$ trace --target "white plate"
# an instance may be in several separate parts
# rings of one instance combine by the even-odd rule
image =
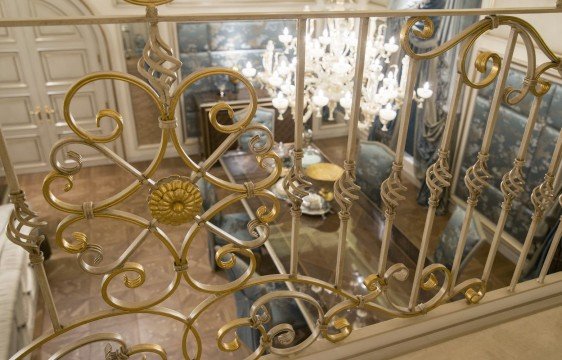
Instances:
[[[310,215],[323,215],[330,211],[331,207],[329,203],[321,196],[315,193],[313,193],[308,195],[303,198],[303,202],[301,206],[301,210],[303,214]],[[281,200],[291,203],[287,195],[283,187],[283,179],[279,179],[277,183],[273,185],[270,189],[275,196]],[[306,205],[309,199],[306,198],[311,198],[315,199],[321,203],[321,207],[316,209],[311,209]]]
[[[330,211],[330,204],[321,196],[315,193],[311,193],[303,198],[303,202],[301,208],[302,214],[313,215],[323,215]],[[320,208],[315,207],[314,209],[309,208],[306,204],[310,201],[316,201],[320,203]]]

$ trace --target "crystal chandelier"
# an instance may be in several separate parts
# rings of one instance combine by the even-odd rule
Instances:
[[[325,106],[328,110],[328,121],[335,121],[334,113],[338,104],[343,108],[345,121],[349,119],[352,102],[352,93],[357,36],[356,31],[356,19],[330,19],[322,20],[311,19],[308,24],[306,38],[305,89],[304,101],[305,107],[304,121],[308,121],[313,116],[321,116]],[[386,20],[372,18],[369,28],[364,79],[361,101],[362,127],[369,127],[377,115],[383,126],[383,130],[387,130],[387,125],[396,118],[397,112],[403,104],[405,86],[409,63],[409,57],[402,58],[402,74],[398,80],[398,64],[390,64],[392,55],[400,50],[395,38],[391,37],[386,41]],[[278,110],[280,121],[289,108],[294,117],[295,102],[296,50],[296,39],[286,27],[278,37],[283,46],[282,51],[276,50],[273,41],[269,41],[262,58],[263,72],[258,72],[249,61],[241,71],[246,77],[255,78],[271,94],[273,106]],[[421,108],[425,99],[431,97],[433,93],[428,83],[414,92],[414,99]],[[323,29],[320,36],[315,36],[315,29],[321,20],[323,23]]]

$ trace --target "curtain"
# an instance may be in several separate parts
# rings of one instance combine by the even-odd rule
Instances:
[[[425,81],[429,81],[433,86],[434,96],[426,101],[422,109],[417,109],[410,124],[414,129],[412,150],[414,158],[416,177],[421,180],[422,185],[418,195],[418,204],[427,206],[430,192],[425,182],[425,174],[428,166],[435,162],[438,157],[438,149],[440,145],[445,123],[449,113],[448,107],[453,90],[454,83],[452,80],[456,72],[458,51],[457,47],[436,58],[424,62],[420,78],[420,84],[424,84],[422,78],[426,75]],[[468,26],[479,19],[475,16],[467,16],[465,17],[443,17],[436,32],[436,45],[440,44],[453,37]],[[482,0],[446,0],[444,6],[448,9],[471,8],[480,7]],[[450,188],[446,188],[442,195],[437,214],[443,214],[447,212]],[[456,121],[460,116],[460,105],[456,114]],[[455,122],[454,132],[458,131],[458,121]],[[454,159],[454,154],[451,150],[449,159]],[[454,142],[450,149],[456,148]]]

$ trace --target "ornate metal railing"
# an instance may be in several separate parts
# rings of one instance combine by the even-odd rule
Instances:
[[[429,39],[434,31],[432,20],[424,15],[410,18],[401,31],[401,47],[411,59],[403,109],[400,115],[396,153],[390,176],[382,185],[381,196],[384,203],[385,226],[377,274],[364,274],[368,294],[356,294],[342,288],[343,262],[345,258],[350,210],[356,200],[359,189],[355,182],[358,125],[367,33],[371,14],[360,14],[354,89],[344,173],[334,187],[340,222],[335,282],[331,283],[299,274],[298,268],[301,205],[309,184],[304,175],[302,165],[303,99],[306,20],[314,13],[284,17],[297,19],[298,57],[296,92],[294,163],[283,183],[292,204],[291,260],[289,273],[254,277],[256,259],[251,249],[261,246],[268,240],[269,226],[279,214],[279,200],[268,190],[280,177],[282,160],[272,151],[273,137],[267,127],[251,123],[257,107],[256,94],[251,83],[238,72],[225,68],[212,68],[192,73],[179,83],[177,73],[181,63],[159,34],[157,6],[172,0],[126,0],[131,3],[145,6],[150,37],[137,68],[146,81],[125,73],[101,72],[88,75],[71,87],[64,101],[64,118],[76,136],[57,142],[51,153],[52,172],[46,177],[43,186],[44,197],[51,207],[67,214],[57,227],[54,241],[62,250],[75,255],[81,268],[89,274],[102,275],[101,296],[110,308],[67,323],[60,319],[48,283],[39,246],[43,240],[37,230],[44,225],[30,209],[9,161],[6,145],[2,140],[0,149],[14,207],[7,233],[11,241],[27,250],[38,279],[44,304],[52,323],[52,330],[40,336],[13,357],[19,360],[56,338],[86,324],[133,313],[158,315],[179,322],[185,327],[181,335],[183,357],[202,358],[201,337],[194,323],[212,305],[240,290],[269,282],[286,282],[319,287],[337,294],[341,301],[325,311],[315,298],[302,292],[289,290],[275,291],[260,297],[252,306],[248,317],[231,321],[217,331],[217,345],[221,351],[236,351],[241,346],[234,332],[243,326],[257,329],[261,335],[261,344],[250,357],[257,358],[267,353],[289,355],[308,347],[320,337],[336,343],[348,337],[353,329],[345,317],[345,311],[358,309],[383,313],[391,317],[410,317],[424,314],[462,293],[469,304],[476,304],[485,297],[492,266],[512,203],[523,192],[525,156],[542,99],[551,86],[542,76],[549,69],[562,70],[562,63],[528,22],[512,16],[491,15],[475,23],[449,41],[426,53],[417,53],[411,46],[410,37]],[[392,299],[393,282],[404,282],[410,273],[404,264],[387,265],[392,229],[405,188],[401,180],[413,92],[420,62],[440,55],[456,46],[460,46],[459,66],[437,161],[427,169],[426,180],[431,196],[408,305],[402,307]],[[435,214],[442,192],[450,186],[452,177],[449,160],[454,125],[463,87],[479,89],[489,86],[496,82],[486,128],[476,162],[467,171],[464,180],[469,191],[468,204],[452,268],[439,264],[425,265]],[[122,137],[123,118],[116,110],[100,109],[96,118],[97,123],[108,117],[116,125],[110,135],[94,135],[83,129],[74,120],[70,107],[77,92],[90,83],[106,80],[123,82],[139,88],[149,96],[160,113],[161,142],[158,151],[146,169],[140,171],[104,145]],[[501,101],[516,105],[527,95],[533,96],[534,101],[513,168],[503,177],[501,189],[504,197],[501,213],[482,276],[457,284],[462,256],[473,211],[490,176],[487,167],[490,147]],[[184,151],[176,132],[177,120],[174,115],[184,91],[201,79],[219,74],[238,79],[248,90],[251,100],[244,119],[231,125],[221,125],[217,119],[218,112],[226,110],[233,117],[233,110],[225,103],[218,103],[210,113],[209,121],[215,129],[229,136],[203,163],[198,164]],[[76,151],[66,153],[71,162],[61,163],[56,158],[72,143],[94,148],[136,179],[129,186],[109,198],[95,202],[71,203],[61,200],[52,190],[62,179],[65,191],[71,191],[74,185],[73,176],[81,172],[82,158]],[[129,259],[153,235],[167,250],[175,273],[166,290],[138,302],[124,301],[110,292],[110,284],[124,274],[124,287],[131,289],[142,287],[146,277],[144,266]],[[250,260],[248,268],[238,279],[222,285],[200,283],[190,273],[188,255],[194,239],[204,230],[224,239],[228,244],[218,250],[215,263],[223,269],[232,268],[238,254]],[[208,171],[245,131],[258,131],[265,135],[265,144],[254,137],[249,143],[259,165],[272,164],[269,176],[240,184],[227,181],[213,175]],[[114,262],[102,265],[103,248],[90,240],[87,234],[74,232],[69,239],[64,233],[71,225],[96,218],[107,218],[137,226],[141,233]],[[509,288],[514,295],[539,221],[555,201],[555,176],[561,160],[562,138],[560,134],[545,180],[533,190],[531,198],[535,211]],[[295,333],[290,323],[266,329],[271,317],[265,304],[285,297],[309,304],[316,312],[316,323],[307,339],[295,345]],[[255,218],[248,223],[248,230],[255,240],[243,241],[225,232],[209,221],[216,214],[238,201],[258,196],[267,204],[255,210]],[[157,344],[127,344],[118,333],[96,333],[63,347],[51,358],[56,359],[94,342],[116,343],[118,348],[106,347],[105,359],[123,359],[139,353],[152,353],[166,359],[166,350]],[[498,27],[509,27],[510,34],[503,54],[485,52],[478,54],[474,65],[482,77],[475,81],[467,68],[475,41],[488,31]],[[160,305],[174,294],[182,281],[188,284],[192,291],[205,293],[209,296],[187,315]],[[526,80],[519,89],[506,87],[506,80],[517,39],[523,40],[527,55]],[[189,176],[154,177],[170,142],[189,172]],[[147,204],[151,219],[114,208],[144,188],[150,189]],[[202,195],[196,183],[201,179],[231,193],[206,210],[202,210]],[[180,249],[176,248],[159,224],[186,225],[188,229]],[[543,283],[562,234],[559,226],[537,281]],[[535,45],[549,59],[537,67]],[[433,295],[420,302],[421,291],[432,291]]]

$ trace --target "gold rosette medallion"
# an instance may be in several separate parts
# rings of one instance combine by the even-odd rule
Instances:
[[[177,226],[192,221],[202,208],[202,198],[199,188],[186,177],[172,176],[159,180],[151,191],[148,200],[148,206],[153,217],[161,223]]]

